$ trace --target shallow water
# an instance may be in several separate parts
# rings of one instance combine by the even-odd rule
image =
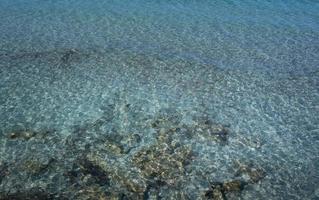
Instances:
[[[0,173],[0,199],[161,199],[319,199],[319,193],[319,38],[319,2],[313,0],[225,1],[204,1],[181,0],[148,1],[144,0],[102,1],[67,0],[51,1],[0,0]],[[240,180],[241,188],[224,189],[222,184]]]

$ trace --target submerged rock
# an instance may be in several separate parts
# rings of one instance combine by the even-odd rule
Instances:
[[[78,54],[79,54],[78,50],[74,49],[70,49],[66,50],[66,51],[62,53],[61,59],[61,63],[65,65],[69,64],[74,56]]]
[[[207,139],[221,142],[222,143],[226,143],[229,135],[229,129],[222,125],[223,124],[213,123],[212,121],[208,120],[203,120],[205,121],[198,121],[194,127],[193,132],[197,135],[201,136]]]
[[[74,199],[81,200],[105,200],[112,199],[111,195],[110,195],[106,192],[102,190],[104,189],[98,186],[88,186],[90,187],[85,187],[82,189],[78,190],[74,196]]]
[[[49,167],[52,162],[54,162],[54,159],[47,159],[31,158],[26,160],[21,167],[21,169],[27,172],[32,174],[36,174],[40,173],[44,171]]]
[[[86,175],[88,174],[92,176],[96,181],[99,185],[105,185],[109,184],[109,177],[108,173],[107,173],[98,165],[92,162],[86,158],[79,160],[80,169],[83,174]]]
[[[191,189],[193,193],[187,193],[188,182],[194,178],[198,180],[196,168],[199,163],[193,163],[195,153],[192,148],[196,148],[195,143],[206,141],[215,141],[219,144],[227,142],[229,131],[227,127],[207,120],[198,120],[186,125],[181,122],[181,115],[172,109],[169,114],[161,113],[153,122],[150,127],[149,121],[141,126],[137,125],[131,128],[119,128],[121,120],[113,120],[114,117],[104,116],[92,122],[77,126],[66,139],[59,137],[44,137],[47,132],[33,131],[15,131],[8,135],[9,140],[22,140],[30,142],[11,142],[9,146],[14,152],[17,144],[21,146],[18,166],[13,169],[22,171],[21,178],[39,184],[47,177],[63,182],[64,186],[55,186],[51,181],[48,185],[53,187],[52,191],[62,195],[66,194],[75,199],[150,199],[154,198],[175,199],[190,199],[203,195],[202,190]],[[209,190],[205,193],[205,197],[211,199],[225,199],[226,193],[241,192],[246,183],[240,180],[227,181],[220,183],[214,183]],[[241,170],[241,172],[250,174],[251,182],[258,181],[260,174],[258,170]],[[8,171],[4,162],[0,167],[0,185],[2,177],[7,175]],[[30,146],[38,155],[29,152],[24,154],[23,149]],[[21,192],[16,194],[17,200],[20,194],[27,199],[30,197]],[[39,193],[46,199],[46,193]],[[142,134],[149,131],[147,137]],[[125,104],[126,109],[131,105]],[[48,159],[39,159],[47,156]],[[112,113],[115,108],[111,107]],[[49,194],[47,199],[52,198]],[[56,158],[54,152],[58,153]],[[40,140],[36,138],[45,138]]]
[[[0,200],[52,200],[56,199],[54,194],[49,193],[45,192],[42,188],[33,188],[27,191],[19,191],[15,193],[5,193],[7,194],[0,193]],[[66,198],[59,197],[61,198],[58,199],[66,200]]]
[[[184,168],[191,160],[192,155],[192,151],[190,147],[176,142],[169,136],[175,132],[163,132],[165,131],[159,133],[157,144],[151,146],[143,149],[138,152],[134,155],[132,160],[135,165],[139,168],[146,177],[151,178],[157,178],[165,182],[172,181],[180,176],[184,173]]]
[[[211,183],[211,187],[207,192],[206,190],[205,196],[207,199],[220,200],[224,200],[228,199],[226,197],[227,193],[236,192],[241,192],[247,184],[246,182],[239,180],[232,180],[221,183],[222,182],[219,182]]]
[[[221,124],[212,122],[211,120],[205,119],[195,119],[194,123],[192,124],[182,124],[180,120],[181,117],[175,113],[176,117],[172,116],[161,115],[152,122],[151,127],[159,131],[164,130],[172,132],[177,132],[181,130],[181,129],[185,131],[183,131],[184,136],[189,138],[190,139],[202,138],[206,140],[213,141],[217,142],[221,144],[226,144],[228,139],[230,130],[225,126]]]
[[[37,134],[37,132],[31,131],[15,131],[17,132],[12,132],[8,134],[8,138],[11,139],[19,139],[28,140],[36,136]]]
[[[161,109],[155,119],[151,124],[152,127],[156,129],[165,128],[179,127],[180,123],[182,117],[180,113],[176,110],[171,108],[167,108],[165,109]]]
[[[115,156],[123,156],[126,154],[127,154],[141,142],[141,137],[137,134],[132,134],[124,135],[117,133],[119,134],[114,134],[106,136],[103,140],[104,140],[104,146],[105,146],[104,150],[108,151],[111,154]]]
[[[222,186],[222,189],[225,193],[230,192],[238,192],[242,191],[247,183],[243,181],[239,180],[232,180],[230,181],[224,182]]]
[[[266,175],[266,171],[260,167],[256,167],[251,164],[248,165],[240,163],[238,160],[236,163],[235,161],[235,165],[238,169],[236,173],[237,176],[246,175],[250,178],[249,179],[248,181],[251,183],[256,183],[263,179]]]
[[[49,135],[55,135],[55,130],[46,129],[38,131],[29,129],[25,129],[27,130],[19,130],[13,131],[7,134],[7,138],[13,140],[23,140],[27,141],[33,138],[39,139],[44,138]]]
[[[101,169],[104,173],[109,175],[110,181],[113,186],[118,185],[120,185],[120,188],[125,191],[128,195],[132,196],[139,197],[143,196],[144,192],[146,191],[147,185],[145,181],[140,175],[138,171],[133,168],[128,168],[130,167],[126,166],[126,169],[116,164],[107,163],[107,162],[101,155],[94,153],[90,153],[92,154],[88,154],[87,159],[91,162],[93,163]]]
[[[211,190],[210,188],[207,192],[206,190],[205,196],[207,199],[218,200],[224,200],[225,196],[222,189],[222,183],[215,183],[211,185]]]

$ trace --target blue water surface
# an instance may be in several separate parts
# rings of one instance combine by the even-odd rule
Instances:
[[[227,199],[319,199],[319,4],[318,0],[248,0],[244,1],[228,0],[116,0],[0,0],[0,162],[13,164],[12,172],[16,170],[15,163],[29,155],[23,153],[21,143],[11,144],[6,134],[17,129],[41,130],[47,128],[56,130],[61,138],[68,138],[76,125],[95,121],[105,114],[105,106],[112,104],[116,114],[107,129],[125,136],[133,132],[140,134],[142,141],[132,154],[154,143],[156,130],[146,124],[164,110],[180,116],[180,124],[197,124],[197,118],[205,117],[230,129],[227,146],[208,141],[204,138],[182,139],[197,155],[189,166],[190,172],[178,187],[163,186],[155,192],[163,199],[181,199],[174,194],[183,194],[186,199],[206,199],[205,193],[213,182],[237,179],[235,162],[262,168],[265,174],[263,179],[253,184],[249,183],[243,191],[227,194]],[[28,191],[32,185],[45,188],[42,183],[55,181],[43,175],[36,178],[25,173],[18,179],[11,175],[0,181],[0,196],[18,185]],[[130,161],[130,154],[114,161],[124,168],[130,168],[126,163]],[[42,145],[47,146],[49,156],[55,154],[56,145],[49,142]],[[57,195],[69,186],[62,184],[60,189],[50,188]],[[85,132],[88,138],[108,132],[97,133]],[[65,157],[65,166],[72,162]]]

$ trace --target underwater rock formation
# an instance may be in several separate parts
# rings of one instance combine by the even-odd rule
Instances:
[[[28,129],[24,130],[19,130],[11,131],[11,132],[7,134],[7,138],[14,140],[23,140],[27,141],[31,139],[31,138],[35,138],[38,139],[46,137],[46,136],[54,133],[56,131],[54,130],[43,130],[39,131]]]
[[[137,123],[131,128],[123,128],[119,123],[122,117],[117,114],[116,106],[107,106],[105,114],[98,119],[76,126],[70,130],[70,135],[63,136],[56,130],[26,130],[9,132],[6,138],[7,142],[5,147],[7,160],[13,159],[9,162],[5,162],[4,158],[0,160],[0,183],[2,195],[0,199],[32,199],[47,199],[62,199],[66,197],[70,199],[185,199],[199,198],[200,194],[205,199],[226,199],[227,195],[239,193],[244,189],[247,184],[254,184],[262,180],[266,172],[260,167],[238,163],[234,166],[237,171],[234,179],[226,179],[222,182],[210,182],[210,186],[198,186],[198,191],[191,195],[186,188],[191,179],[201,179],[203,174],[196,169],[197,163],[195,162],[197,154],[194,144],[203,141],[215,144],[223,148],[231,134],[229,128],[204,118],[193,120],[193,123],[187,124],[182,123],[182,116],[175,110],[162,110],[155,118]],[[131,106],[123,106],[125,112],[132,112]],[[145,137],[144,132],[148,132],[150,139]],[[17,183],[17,179],[25,182]]]
[[[0,192],[0,200],[52,200],[56,199],[56,198],[55,194],[48,193],[43,190],[44,189],[38,188],[32,188],[31,190],[25,191],[20,191],[13,193],[6,194]],[[68,199],[66,198],[58,197],[60,198],[59,199],[64,200]]]
[[[206,190],[205,197],[208,199],[219,200],[223,200],[227,199],[226,196],[227,193],[232,192],[238,192],[242,191],[247,183],[239,180],[230,180],[232,181],[227,181],[222,183],[220,182],[211,183],[211,187],[207,192]]]
[[[75,56],[76,55],[79,53],[77,50],[73,49],[69,49],[62,53],[61,59],[60,59],[62,64],[65,65],[71,64],[70,63]]]
[[[108,175],[100,166],[93,163],[89,160],[85,158],[84,159],[80,159],[78,163],[79,163],[80,170],[83,175],[89,175],[94,178],[96,183],[100,185],[108,185],[109,183],[109,179]]]
[[[206,138],[210,140],[218,141],[224,144],[228,142],[227,141],[229,134],[229,129],[224,126],[221,124],[215,123],[210,120],[206,120],[204,121],[200,121],[196,123],[193,130],[192,130],[194,134]]]
[[[156,178],[159,180],[166,182],[173,181],[181,176],[184,172],[184,166],[190,161],[191,157],[191,148],[184,146],[173,145],[167,146],[164,144],[160,145],[155,145],[140,151],[133,157],[133,161],[136,166],[139,167],[142,172],[146,177],[151,178]]]
[[[26,171],[28,173],[32,174],[36,174],[40,173],[44,171],[50,166],[53,161],[54,163],[54,159],[45,159],[33,158],[29,158],[29,159],[25,161],[21,167],[21,170]]]
[[[178,132],[182,129],[184,130],[182,134],[189,138],[205,138],[205,140],[214,141],[220,144],[227,144],[227,142],[230,132],[229,128],[221,124],[217,123],[205,118],[201,118],[197,119],[191,124],[182,124],[180,120],[181,116],[176,112],[171,115],[167,116],[162,114],[155,119],[151,125],[154,129],[159,130],[164,130],[169,129],[174,132]]]
[[[248,176],[248,180],[247,181],[251,183],[256,183],[263,179],[266,175],[266,171],[260,167],[257,167],[250,163],[247,165],[248,164],[244,164],[238,161],[235,162],[235,167],[238,168],[238,169],[235,175],[238,176],[246,176],[244,175]]]
[[[37,134],[36,132],[30,131],[19,131],[15,132],[12,132],[8,134],[8,138],[13,139],[20,139],[29,140],[31,138],[36,136]]]
[[[112,199],[116,199],[118,198],[114,198],[100,187],[98,186],[87,186],[89,187],[85,187],[75,192],[75,194],[73,198],[79,200],[103,200]]]
[[[125,170],[121,164],[115,163],[108,163],[101,155],[94,153],[92,153],[87,156],[88,160],[93,163],[101,169],[102,169],[104,173],[108,175],[110,179],[110,183],[113,187],[113,191],[115,191],[120,194],[121,193],[126,195],[127,196],[135,197],[135,198],[143,196],[147,186],[145,180],[140,176],[139,171],[133,168],[133,167],[126,169]],[[127,168],[129,164],[125,162],[126,168]]]
[[[113,134],[106,137],[104,141],[105,149],[111,153],[109,154],[112,154],[116,156],[124,155],[129,153],[131,149],[137,147],[138,143],[141,141],[141,137],[137,134],[132,133],[127,135],[121,135],[120,133],[118,134]]]

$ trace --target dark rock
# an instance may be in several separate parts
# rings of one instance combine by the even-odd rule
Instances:
[[[78,54],[77,50],[73,49],[68,49],[70,50],[67,50],[62,54],[61,61],[62,64],[69,64],[71,60],[74,55]]]
[[[134,170],[134,168],[129,168],[128,169],[126,165],[124,169],[120,165],[108,164],[104,157],[102,157],[97,153],[92,153],[87,156],[89,161],[100,168],[105,174],[109,174],[110,182],[121,185],[122,190],[124,190],[128,196],[135,196],[135,198],[143,196],[145,191],[147,187],[147,185],[145,181],[140,175],[138,171]]]
[[[43,190],[44,189],[38,188],[32,188],[31,190],[27,191],[21,191],[11,194],[1,194],[0,192],[0,200],[49,200],[58,199],[62,199],[64,200],[66,198],[56,198],[54,194],[48,193]]]
[[[249,171],[248,172],[249,178],[250,176],[250,180],[252,183],[256,183],[263,179],[266,175],[266,172],[262,169],[256,168],[258,169],[252,169]]]
[[[210,140],[218,141],[222,143],[222,144],[226,144],[228,139],[229,132],[228,128],[227,128],[221,124],[214,123],[206,120],[207,121],[199,121],[193,128],[193,132],[195,132],[195,134],[202,136]]]
[[[266,175],[266,171],[260,167],[256,167],[251,164],[248,165],[240,163],[238,160],[235,164],[235,168],[236,166],[238,169],[236,173],[237,176],[244,175],[248,175],[249,179],[248,181],[252,183],[256,183],[263,179]]]
[[[85,175],[89,174],[90,175],[95,179],[97,184],[102,185],[108,185],[109,183],[109,178],[108,173],[104,170],[98,165],[92,162],[86,158],[82,159],[80,159],[78,164],[79,164],[81,172]],[[69,175],[73,175],[78,176],[78,174],[74,171]]]
[[[132,133],[127,135],[123,135],[120,133],[114,133],[106,136],[102,139],[101,137],[101,139],[103,142],[103,146],[104,146],[103,150],[107,151],[110,156],[114,156],[116,157],[125,155],[129,153],[133,148],[137,147],[140,142],[141,142],[141,138],[140,135]]]
[[[190,157],[191,159],[192,152],[190,148],[186,146],[175,147],[171,145],[168,145],[164,143],[161,143],[142,150],[135,154],[133,158],[133,163],[142,170],[142,172],[145,176],[149,178],[151,177],[155,177],[167,182],[168,181],[172,181],[180,176],[184,173],[184,168],[189,162]]]
[[[52,163],[55,161],[53,158],[49,159],[47,159],[44,161],[41,159],[34,157],[36,158],[32,158],[25,161],[21,167],[21,169],[29,173],[34,174],[38,174],[46,171],[47,169],[50,165]]]
[[[37,132],[31,131],[15,131],[17,132],[12,132],[8,134],[8,138],[11,139],[19,139],[28,140],[36,136],[37,134]]]
[[[207,191],[206,190],[205,196],[207,199],[218,200],[223,200],[225,199],[225,195],[223,191],[222,186],[223,184],[219,182],[216,182],[211,184],[211,188]]]
[[[76,192],[74,198],[74,199],[81,200],[102,200],[113,199],[114,195],[115,194],[107,194],[101,187],[93,185],[94,186],[85,187],[77,191]]]
[[[227,193],[234,192],[241,192],[247,184],[246,182],[239,180],[229,180],[231,181],[223,182],[217,182],[211,183],[211,187],[207,192],[206,190],[205,197],[208,199],[219,200],[223,200],[227,199],[226,196]]]
[[[225,182],[223,183],[222,188],[223,192],[227,193],[228,192],[239,192],[243,190],[245,185],[247,185],[247,183],[239,180],[230,180],[232,181]]]
[[[169,108],[165,108],[167,109],[161,109],[155,119],[151,124],[152,127],[158,129],[163,128],[167,128],[178,127],[182,117],[175,109]]]
[[[56,135],[53,133],[56,133],[56,130],[52,129],[53,130],[48,129],[37,131],[29,129],[23,130],[18,130],[20,129],[13,131],[7,134],[7,138],[10,139],[15,140],[23,140],[27,141],[33,138],[39,139],[44,138],[49,135]]]

